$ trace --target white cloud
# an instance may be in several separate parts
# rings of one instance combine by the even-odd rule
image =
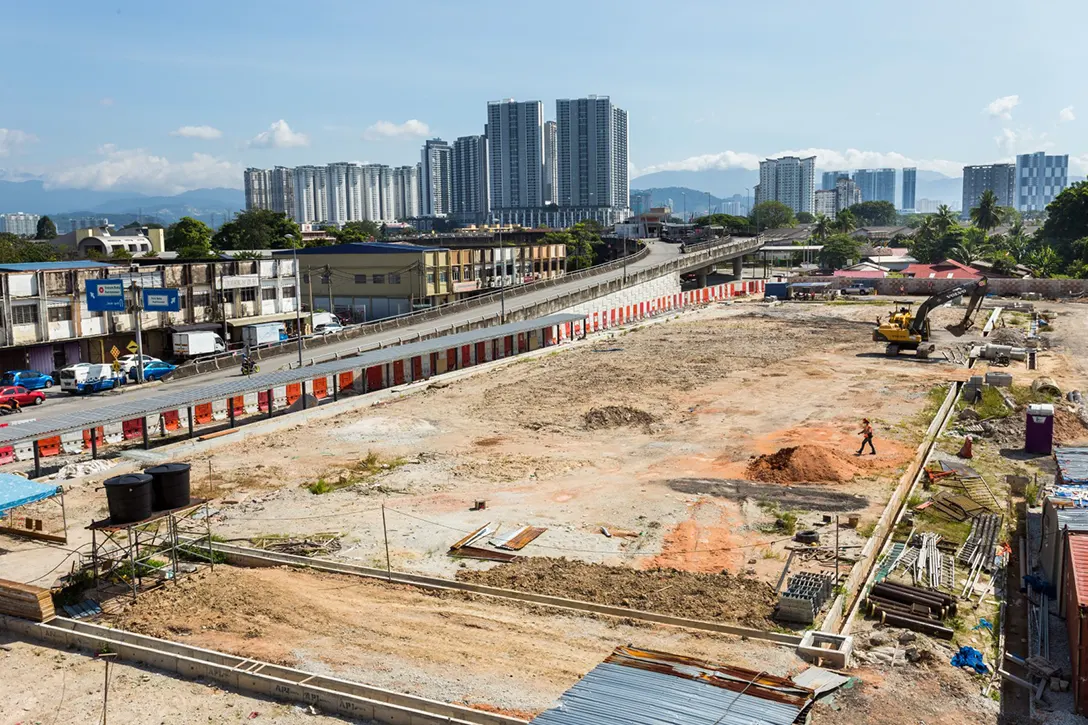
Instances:
[[[308,136],[304,133],[296,132],[291,129],[285,120],[281,119],[270,125],[269,129],[260,133],[248,142],[248,146],[258,148],[287,148],[308,146],[310,142]]]
[[[200,125],[198,126],[183,126],[169,133],[170,135],[179,137],[206,140],[213,140],[221,137],[222,133],[219,129],[206,125]]]
[[[242,176],[242,168],[234,163],[205,154],[195,152],[189,159],[178,162],[152,154],[142,149],[121,150],[111,143],[99,148],[100,160],[45,174],[45,188],[78,188],[99,190],[118,189],[130,189],[153,193],[176,194],[189,189],[204,187],[239,187]]]
[[[1069,168],[1075,175],[1084,176],[1088,176],[1088,154],[1074,155],[1071,154],[1069,158]]]
[[[1019,95],[1010,95],[995,99],[984,108],[983,112],[994,118],[1011,119],[1011,112],[1019,103]]]
[[[1059,111],[1059,122],[1070,122],[1076,119],[1074,111],[1072,106],[1068,106]]]
[[[1023,128],[1015,129],[1004,127],[994,139],[999,148],[1010,157],[1020,153],[1049,150],[1055,144],[1048,140],[1048,134],[1044,132],[1037,134],[1030,128]]]
[[[652,165],[642,168],[630,168],[632,178],[659,171],[693,171],[738,169],[755,170],[759,168],[759,160],[783,156],[816,157],[817,169],[845,169],[912,166],[925,170],[935,171],[951,176],[961,176],[963,163],[956,161],[937,159],[915,159],[897,152],[884,152],[849,149],[844,151],[816,148],[786,150],[763,155],[747,152],[725,151],[720,153],[695,156],[681,160]]]
[[[32,134],[16,129],[0,128],[0,157],[5,157],[20,150],[25,146],[37,141],[37,137]]]
[[[401,124],[396,124],[390,121],[380,120],[364,130],[363,139],[372,141],[388,139],[401,139],[423,137],[427,136],[430,132],[429,126],[425,123],[416,119],[410,119]]]

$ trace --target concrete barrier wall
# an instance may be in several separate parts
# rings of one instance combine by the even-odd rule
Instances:
[[[898,295],[932,295],[968,281],[960,279],[914,278],[892,278],[865,280],[852,278],[804,277],[790,278],[789,282],[831,282],[834,289],[841,289],[862,281],[873,285],[878,294],[891,296]],[[989,278],[989,294],[1001,296],[1019,296],[1025,293],[1036,293],[1046,298],[1074,297],[1088,294],[1088,280],[1075,279],[1071,280],[1057,279],[1019,279]]]

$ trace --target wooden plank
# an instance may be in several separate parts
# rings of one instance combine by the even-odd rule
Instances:
[[[12,527],[5,527],[0,527],[0,534],[4,534],[53,543],[67,543],[67,537]]]

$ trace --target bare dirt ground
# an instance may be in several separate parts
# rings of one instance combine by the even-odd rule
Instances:
[[[355,720],[310,713],[299,706],[246,696],[220,687],[217,683],[183,680],[127,664],[111,666],[108,706],[108,721],[136,725],[158,725],[178,723],[207,723],[213,725],[232,723],[275,723],[279,725],[342,725]],[[100,723],[103,703],[104,663],[89,654],[54,649],[12,639],[0,633],[0,666],[4,673],[4,696],[0,704],[0,725]]]
[[[553,610],[457,593],[436,593],[347,576],[278,569],[236,569],[225,566],[152,593],[113,619],[115,624],[138,632],[345,678],[443,701],[497,708],[511,715],[525,717],[547,708],[558,696],[605,658],[617,644],[629,643],[723,661],[741,662],[753,657],[777,675],[803,666],[789,649],[732,638],[686,632],[675,628],[621,623],[614,619],[558,614]]]

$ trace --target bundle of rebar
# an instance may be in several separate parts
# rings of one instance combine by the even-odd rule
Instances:
[[[952,639],[953,630],[945,626],[942,621],[945,617],[955,613],[957,607],[955,598],[936,590],[908,585],[885,582],[881,582],[873,585],[865,602],[869,614],[883,623],[902,627],[933,636],[945,639]]]
[[[922,533],[918,557],[914,567],[913,576],[915,583],[925,584],[934,589],[940,588],[942,584],[943,560],[943,554],[936,548],[941,536],[934,533]]]
[[[1000,533],[1001,517],[995,514],[988,514],[977,518],[972,525],[971,532],[957,556],[959,560],[967,566],[968,574],[960,596],[966,599],[977,582],[983,571],[992,571],[994,565],[995,547]]]

